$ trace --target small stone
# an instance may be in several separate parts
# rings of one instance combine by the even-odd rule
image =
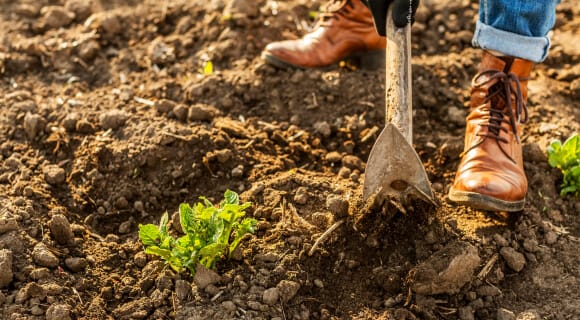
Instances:
[[[551,231],[550,231],[545,234],[545,240],[547,244],[551,245],[557,242],[558,236],[555,232]]]
[[[14,217],[8,217],[7,215],[3,215],[1,216],[0,217],[0,234],[3,234],[8,232],[13,231],[18,229],[18,223]]]
[[[270,288],[265,290],[263,293],[262,297],[262,301],[266,304],[271,306],[277,303],[279,298],[280,298],[280,293],[278,288],[274,287],[275,288]]]
[[[338,217],[343,217],[347,215],[348,215],[349,204],[347,200],[344,199],[340,196],[335,194],[331,194],[327,197],[326,202],[326,206],[329,211],[333,214]]]
[[[113,109],[101,114],[99,118],[100,123],[104,130],[112,129],[114,130],[124,125],[128,117],[127,113],[121,110]]]
[[[454,294],[460,291],[461,287],[471,280],[474,271],[479,265],[481,259],[478,254],[477,248],[466,242],[460,241],[451,243],[435,253],[416,267],[410,272],[412,279],[412,289],[418,294],[427,295],[431,295],[443,293],[450,294]]]
[[[176,102],[171,100],[166,99],[162,99],[155,102],[154,106],[158,113],[165,114],[173,110],[177,104]]]
[[[502,246],[500,247],[505,247],[509,245],[509,242],[502,236],[498,234],[494,234],[493,237],[493,238],[497,245]]]
[[[59,244],[64,245],[71,243],[74,239],[74,235],[68,220],[64,215],[60,214],[55,214],[49,222],[49,227],[52,236]]]
[[[56,296],[61,294],[64,290],[65,289],[61,286],[55,283],[45,283],[47,284],[43,284],[42,286],[48,297],[49,296]]]
[[[64,27],[69,25],[75,18],[75,14],[64,7],[60,6],[46,6],[41,9],[42,20],[46,28],[50,29],[54,29]]]
[[[133,224],[133,222],[132,220],[129,220],[122,222],[119,226],[118,230],[119,234],[127,234],[131,232]]]
[[[243,17],[255,17],[259,15],[260,10],[260,6],[258,2],[250,0],[238,0],[234,1],[227,1],[223,12],[223,16],[228,17],[234,17],[238,18]]]
[[[276,287],[278,290],[280,298],[284,303],[286,303],[292,299],[297,293],[300,288],[300,284],[294,281],[287,280],[283,280],[278,283]]]
[[[154,39],[150,44],[148,48],[148,56],[150,60],[153,64],[162,66],[171,63],[175,61],[176,57],[175,48],[171,45],[165,42],[160,39]]]
[[[6,287],[12,282],[13,278],[13,271],[12,267],[13,261],[13,256],[12,251],[3,248],[0,252],[0,288]]]
[[[44,288],[35,282],[29,282],[22,288],[18,291],[15,298],[15,302],[20,304],[31,298],[38,298],[41,300],[46,297],[46,292]]]
[[[318,279],[314,279],[313,282],[313,283],[316,287],[321,289],[324,288],[324,284],[322,280]]]
[[[28,138],[32,140],[43,130],[46,125],[46,120],[41,116],[37,114],[33,114],[29,112],[27,112],[24,118],[24,122],[23,124],[25,133],[27,134]]]
[[[524,268],[526,261],[524,255],[511,247],[503,247],[500,251],[501,256],[503,257],[509,267],[513,270],[517,272],[519,272]]]
[[[114,243],[119,243],[120,241],[120,239],[118,235],[114,234],[107,234],[105,237],[105,242]]]
[[[255,260],[261,262],[269,263],[273,262],[277,262],[280,258],[280,256],[274,252],[267,252],[265,253],[259,253],[255,255]]]
[[[324,137],[329,137],[331,134],[332,133],[330,125],[325,121],[321,121],[323,122],[316,122],[313,126],[315,132],[320,134]]]
[[[44,243],[39,242],[34,248],[32,252],[32,257],[35,263],[41,266],[52,268],[57,267],[59,263],[59,259],[50,251]]]
[[[202,104],[193,104],[189,109],[188,120],[193,121],[210,121],[217,116],[222,113],[215,107],[210,105]]]
[[[92,123],[85,119],[80,118],[76,125],[76,131],[83,134],[90,134],[94,132],[95,130],[95,128]]]
[[[529,252],[534,252],[538,251],[539,248],[537,240],[528,238],[524,240],[523,245],[524,249]]]
[[[92,13],[92,4],[93,0],[67,0],[64,6],[66,9],[75,14],[75,20],[79,21],[83,21],[89,17]]]
[[[240,164],[241,165],[239,165],[232,169],[231,174],[232,177],[237,178],[242,177],[244,173],[244,166]]]
[[[221,164],[228,162],[233,156],[233,152],[229,149],[223,149],[215,151],[215,156],[219,163],[223,163]]]
[[[188,281],[182,280],[176,280],[175,285],[175,293],[177,297],[180,301],[184,301],[190,296],[192,292],[192,288],[190,283]]]
[[[40,280],[49,278],[51,274],[49,269],[45,268],[35,268],[37,269],[33,269],[30,273],[30,278],[34,280]]]
[[[358,157],[353,155],[347,155],[342,158],[342,165],[349,168],[353,170],[357,169],[358,170],[362,170],[364,169],[364,165],[362,160]]]
[[[142,268],[147,264],[147,256],[144,251],[140,251],[135,254],[133,259],[136,266]]]
[[[488,285],[485,285],[478,288],[477,289],[477,294],[482,297],[490,296],[492,297],[496,296],[501,295],[501,291],[497,287]]]
[[[79,115],[76,113],[68,113],[65,117],[62,122],[62,126],[64,127],[66,131],[71,132],[75,131],[76,127],[76,125],[79,119]]]
[[[331,163],[336,163],[341,161],[342,160],[342,156],[339,152],[333,151],[328,153],[327,153],[325,157],[325,160]]]
[[[40,13],[40,8],[38,5],[34,5],[26,3],[17,6],[14,10],[15,13],[21,16],[29,18],[36,18]]]
[[[294,197],[294,201],[295,203],[303,205],[307,203],[309,198],[308,191],[308,189],[304,187],[299,187],[296,191],[296,193]]]
[[[507,309],[503,308],[499,308],[497,311],[496,319],[499,320],[515,320],[516,318],[515,313]]]
[[[209,284],[204,290],[204,292],[211,296],[214,296],[220,292],[220,289],[216,286],[212,284]]]
[[[432,182],[432,189],[437,192],[442,192],[444,189],[444,185],[442,183],[438,182],[434,182],[433,184]]]
[[[229,300],[225,301],[224,300],[221,304],[222,308],[229,312],[232,312],[237,310],[237,307],[235,303]]]
[[[522,312],[517,315],[516,320],[540,320],[542,319],[538,312],[536,310],[530,309],[532,310],[527,310]]]
[[[217,283],[222,279],[217,273],[213,271],[208,269],[202,265],[198,264],[196,267],[196,272],[194,278],[194,282],[197,287],[202,290],[206,288],[208,285]]]
[[[138,200],[134,202],[133,207],[136,211],[140,212],[144,212],[144,206],[143,202]]]
[[[83,60],[88,62],[95,58],[101,51],[101,47],[97,41],[92,39],[90,39],[79,44],[77,51],[78,56]]]
[[[65,170],[57,165],[47,165],[47,166],[43,168],[45,181],[51,185],[59,185],[65,182],[66,176]]]
[[[186,106],[182,104],[177,104],[173,109],[173,113],[178,120],[182,121],[186,121],[188,116],[189,110],[190,109]]]
[[[345,179],[349,178],[352,172],[348,167],[341,167],[341,168],[338,173],[338,176],[343,179]]]
[[[87,261],[85,258],[75,257],[70,257],[65,259],[65,264],[68,269],[74,272],[80,272],[85,270],[88,265]]]

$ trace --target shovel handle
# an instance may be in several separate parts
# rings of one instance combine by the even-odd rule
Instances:
[[[404,28],[397,28],[394,24],[392,16],[392,5],[388,10],[386,24],[386,84],[385,88],[386,92],[386,122],[394,124],[399,130],[411,146],[412,144],[412,82],[411,59],[411,25],[407,24]]]

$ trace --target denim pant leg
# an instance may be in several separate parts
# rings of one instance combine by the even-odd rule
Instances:
[[[479,17],[473,39],[473,45],[485,49],[493,50],[511,56],[536,62],[541,62],[546,58],[550,45],[550,40],[547,34],[554,25],[555,17],[555,9],[560,0],[480,0]]]

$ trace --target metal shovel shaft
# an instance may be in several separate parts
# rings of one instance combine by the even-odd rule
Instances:
[[[373,201],[390,198],[394,198],[399,203],[407,202],[410,195],[435,204],[431,186],[421,160],[412,146],[412,89],[410,24],[403,28],[396,28],[393,22],[391,8],[387,14],[386,35],[387,39],[386,58],[386,126],[378,137],[370,153],[365,174],[365,179],[363,189],[363,197],[367,202],[372,197]]]
[[[391,123],[397,127],[407,142],[412,145],[412,80],[411,57],[411,26],[409,25],[403,28],[396,28],[392,20],[391,10],[389,10],[387,22],[386,39],[387,37],[386,56],[386,124]]]

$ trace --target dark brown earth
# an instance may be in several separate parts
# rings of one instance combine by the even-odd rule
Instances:
[[[516,319],[576,319],[580,313],[579,198],[558,196],[561,174],[547,165],[546,148],[552,139],[564,139],[580,131],[580,17],[580,8],[569,0],[559,6],[550,57],[534,71],[529,86],[530,121],[523,137],[525,167],[530,184],[525,209],[517,214],[495,214],[452,205],[446,197],[463,145],[463,129],[470,84],[480,53],[469,46],[478,5],[472,1],[424,1],[413,30],[414,144],[426,167],[440,206],[414,205],[415,210],[402,215],[391,208],[360,213],[360,196],[367,155],[383,123],[383,70],[360,70],[354,60],[341,67],[311,71],[279,70],[264,64],[258,55],[270,41],[299,37],[307,31],[322,2],[301,0],[276,1],[18,0],[0,0],[0,319]],[[181,202],[194,202],[202,195],[218,201],[227,188],[241,193],[242,200],[254,203],[249,213],[259,221],[258,230],[236,259],[218,265],[220,280],[202,289],[187,273],[177,274],[153,257],[145,255],[137,234],[138,223],[157,223],[163,211],[175,212]],[[343,223],[309,254],[319,236],[339,220]],[[212,61],[214,71],[203,73],[207,61]]]

